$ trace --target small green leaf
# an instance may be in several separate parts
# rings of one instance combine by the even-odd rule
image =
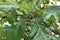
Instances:
[[[22,15],[24,14],[20,11],[16,10],[17,14]]]
[[[52,14],[49,19],[50,22],[55,23],[56,20]]]
[[[14,16],[12,15],[8,15],[8,18],[7,19],[10,24],[14,24],[15,20]]]

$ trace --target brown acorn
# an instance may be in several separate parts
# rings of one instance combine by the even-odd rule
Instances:
[[[38,14],[34,12],[33,13],[29,15],[28,22],[29,22],[33,19],[38,16]]]
[[[29,18],[30,20],[38,16],[36,13],[31,13],[33,14],[30,14]]]

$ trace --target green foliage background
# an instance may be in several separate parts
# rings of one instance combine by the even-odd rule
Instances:
[[[0,0],[0,40],[23,40],[21,39],[26,40],[60,40],[60,6],[55,4],[52,2],[49,1],[51,0]],[[54,0],[55,3],[57,1],[60,2],[60,0]],[[51,3],[51,5],[48,4]]]

